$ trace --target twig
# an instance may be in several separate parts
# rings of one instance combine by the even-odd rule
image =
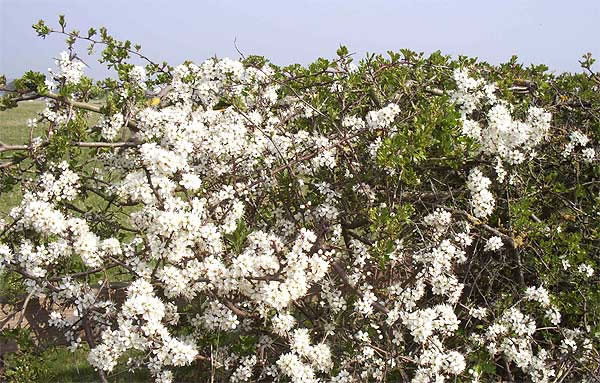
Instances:
[[[335,260],[332,264],[334,270],[342,280],[346,286],[352,290],[356,294],[362,297],[361,292],[351,285],[344,270],[342,268]],[[373,302],[373,307],[378,311],[385,314],[389,314],[389,310],[387,308],[377,301]]]
[[[445,206],[436,204],[435,206],[449,211],[454,214],[460,215],[467,219],[471,223],[493,234],[502,238],[511,248],[516,249],[518,246],[515,241],[512,237],[508,235],[503,233],[496,229],[482,222],[482,221],[466,212],[461,210],[449,208]]]
[[[71,142],[70,145],[85,148],[111,148],[132,147],[136,147],[142,144],[135,142]],[[8,145],[0,142],[0,152],[9,151],[26,151],[32,149],[32,145]],[[45,141],[38,145],[42,147],[49,145],[50,141]]]
[[[240,50],[237,45],[237,37],[235,37],[234,40],[234,46],[239,55],[245,60],[245,56]]]
[[[225,301],[226,306],[231,310],[237,315],[241,317],[247,318],[251,318],[254,316],[253,315],[235,306],[232,302],[227,300],[228,301]]]
[[[136,147],[141,144],[134,142],[113,142],[115,143],[107,142],[73,142],[72,144],[79,147],[90,148],[109,148],[132,147]]]
[[[18,328],[19,328],[24,318],[26,309],[29,302],[35,291],[35,289],[29,293],[24,302],[21,310],[20,317],[15,327]]]
[[[92,349],[96,346],[95,345],[92,332],[90,328],[89,323],[87,319],[84,319],[83,324],[85,334],[87,342],[91,350]],[[100,378],[103,383],[108,383],[108,381],[102,369],[98,369],[97,371]]]
[[[28,145],[9,145],[5,144],[2,142],[0,142],[0,152],[9,151],[26,150],[30,149]]]

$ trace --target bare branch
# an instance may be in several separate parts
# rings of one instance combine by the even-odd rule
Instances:
[[[435,206],[449,211],[454,214],[462,216],[468,220],[471,223],[493,234],[502,238],[511,248],[516,249],[518,246],[515,240],[510,236],[499,231],[499,230],[492,227],[484,223],[477,218],[462,210],[454,209],[441,205],[435,205]]]

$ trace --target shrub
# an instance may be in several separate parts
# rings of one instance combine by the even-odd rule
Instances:
[[[583,73],[554,75],[544,65],[524,67],[515,58],[499,67],[465,57],[454,59],[436,52],[428,57],[408,50],[368,56],[356,65],[346,47],[340,47],[334,60],[320,59],[308,66],[276,66],[254,55],[240,61],[212,58],[198,65],[190,62],[175,67],[154,62],[128,41],[115,40],[105,29],[67,32],[63,17],[56,31],[41,21],[34,26],[39,35],[66,34],[67,46],[49,75],[27,72],[1,101],[4,109],[30,98],[46,99],[47,107],[29,127],[46,126],[46,134],[23,145],[2,145],[3,185],[24,191],[21,205],[14,207],[0,229],[0,264],[6,275],[19,275],[25,293],[46,298],[62,309],[52,314],[49,324],[63,330],[73,350],[85,341],[91,349],[88,360],[104,380],[118,366],[148,370],[158,382],[183,379],[192,371],[203,379],[222,381],[360,382],[367,381],[590,381],[598,376],[600,300],[598,289],[599,172],[597,148],[600,134],[600,76],[592,71],[593,59],[587,54],[582,61]],[[100,59],[116,76],[96,83],[83,75],[85,67],[75,54],[78,42],[101,48]],[[88,124],[89,112],[102,115],[98,124]]]

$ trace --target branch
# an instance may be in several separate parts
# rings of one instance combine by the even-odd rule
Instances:
[[[147,62],[149,64],[154,66],[161,72],[169,76],[169,78],[173,78],[171,72],[165,71],[164,67],[155,62],[143,54],[136,50],[131,49],[124,46],[118,46],[121,48],[126,50],[129,54],[132,54]],[[67,36],[76,38],[82,40],[88,41],[94,44],[98,44],[107,45],[107,41],[94,39],[90,37],[81,36],[71,33],[63,31],[51,29],[49,32],[52,33],[62,34]],[[119,41],[111,38],[111,40],[119,45],[123,45]]]
[[[136,147],[140,145],[140,143],[132,142],[113,142],[115,143],[109,142],[73,142],[72,145],[80,147],[89,148],[109,148],[132,147]]]
[[[9,145],[5,144],[2,142],[0,142],[0,152],[9,151],[28,150],[29,150],[29,146],[27,145]]]
[[[88,276],[88,275],[96,273],[103,271],[108,270],[117,266],[119,265],[117,264],[109,264],[108,266],[100,267],[93,269],[81,272],[78,272],[62,276],[63,277],[57,277],[49,279],[50,282],[57,282],[63,280],[61,279],[70,278],[76,278]]]
[[[35,93],[28,95],[24,95],[21,97],[14,100],[18,102],[20,101],[31,100],[39,98],[49,98],[54,100],[60,102],[64,103],[75,108],[90,111],[96,113],[103,114],[101,106],[94,105],[89,103],[81,102],[72,100],[62,96],[51,92],[45,93]],[[133,121],[129,120],[126,125],[133,130],[137,130],[138,128],[137,124]],[[22,93],[17,91],[1,87],[0,86],[0,91],[12,92],[22,94]]]
[[[335,147],[341,147],[341,143],[342,144],[357,137],[363,133],[368,131],[370,129],[361,129],[354,134],[343,139],[331,145],[322,147],[315,151],[307,154],[293,161],[280,166],[270,172],[272,177],[286,168],[291,169],[291,166],[298,164],[302,162],[313,158],[324,151],[331,149]]]
[[[136,147],[142,144],[135,142],[71,142],[70,145],[85,148],[111,148],[132,147]],[[24,151],[29,150],[33,147],[30,145],[8,145],[0,142],[0,152],[9,151]],[[40,144],[41,147],[49,145],[49,141],[45,141]]]
[[[482,222],[482,221],[466,212],[461,210],[449,208],[445,206],[441,205],[434,205],[437,207],[447,210],[454,214],[460,215],[467,219],[471,223],[493,234],[502,238],[505,242],[509,244],[511,248],[516,249],[518,246],[514,239],[510,236],[501,232],[498,230]]]
[[[40,278],[34,276],[25,271],[16,269],[15,268],[12,268],[7,270],[13,271],[28,279],[32,280],[37,282],[38,284],[43,285],[49,289],[54,292],[60,292],[60,289],[59,289],[47,281],[45,281]]]
[[[41,95],[43,96],[61,102],[65,103],[73,107],[90,111],[97,113],[102,113],[101,108],[102,107],[91,104],[75,101],[51,92],[46,93]]]
[[[29,302],[35,291],[35,289],[33,289],[28,295],[25,300],[21,310],[20,317],[15,327],[15,328],[19,328],[24,318],[27,306]]]
[[[84,319],[83,324],[85,334],[87,342],[90,348],[90,349],[94,349],[95,345],[92,332],[87,319]],[[99,369],[97,370],[98,374],[102,382],[103,383],[108,383],[108,381],[105,375],[103,370]]]
[[[2,169],[10,167],[17,164],[17,162],[11,161],[7,162],[5,162],[0,164],[0,169]]]
[[[429,93],[433,95],[441,96],[444,95],[444,91],[441,90],[436,88],[431,88],[427,87],[426,89],[425,87],[425,92]]]
[[[241,309],[234,305],[231,301],[227,300],[226,299],[225,303],[228,308],[237,315],[244,318],[254,318],[254,315],[251,314]]]
[[[362,297],[361,292],[351,285],[344,270],[342,268],[335,260],[332,264],[334,270],[342,280],[346,286],[352,290],[356,294]],[[373,307],[378,311],[384,314],[388,314],[390,312],[387,308],[377,301],[373,302]]]

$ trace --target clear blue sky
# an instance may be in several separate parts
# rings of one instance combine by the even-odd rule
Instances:
[[[578,59],[586,52],[591,52],[600,59],[600,0],[411,0],[321,0],[270,1],[256,0],[224,1],[208,0],[187,1],[115,0],[0,0],[0,72],[12,78],[31,68],[43,72],[54,65],[52,60],[64,47],[63,38],[54,36],[44,40],[37,37],[30,26],[41,18],[57,27],[57,14],[66,14],[68,27],[86,31],[91,26],[104,26],[118,38],[140,43],[148,56],[159,61],[165,60],[172,64],[178,64],[188,59],[198,62],[215,54],[220,57],[239,57],[234,46],[234,38],[242,53],[264,55],[277,64],[308,63],[319,57],[333,57],[339,44],[345,44],[359,59],[367,52],[382,52],[407,48],[428,53],[438,49],[447,54],[466,54],[494,63],[506,61],[515,53],[523,63],[545,63],[554,71],[579,71]],[[96,77],[106,74],[98,63],[91,60],[88,74]]]

